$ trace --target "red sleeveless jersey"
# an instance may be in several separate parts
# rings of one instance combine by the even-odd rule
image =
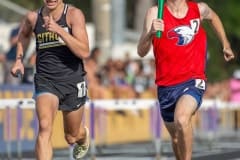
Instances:
[[[153,50],[155,58],[156,72],[156,79],[155,81],[158,86],[169,86],[181,83],[191,79],[195,79],[197,78],[206,80],[205,72],[206,62],[207,45],[207,41],[206,34],[204,30],[201,26],[200,16],[200,12],[197,3],[193,2],[188,2],[188,11],[185,17],[180,19],[173,16],[168,9],[166,5],[164,7],[163,18],[165,26],[164,31],[162,34],[161,38],[154,37],[152,41],[153,45]]]

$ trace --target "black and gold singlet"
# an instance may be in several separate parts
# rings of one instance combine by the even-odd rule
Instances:
[[[47,78],[55,80],[60,80],[62,81],[70,79],[77,76],[84,76],[86,73],[84,69],[83,63],[82,59],[81,59],[74,55],[70,49],[66,45],[59,35],[55,33],[47,31],[44,26],[44,22],[42,12],[42,7],[38,13],[38,17],[36,23],[34,31],[36,38],[36,49],[37,53],[36,66],[36,73]],[[66,3],[61,17],[56,23],[60,25],[67,32],[72,33],[71,28],[67,25],[66,18],[67,13],[68,9],[68,5]]]

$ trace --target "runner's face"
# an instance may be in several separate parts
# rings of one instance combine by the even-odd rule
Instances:
[[[56,9],[54,8],[58,8],[56,7],[62,3],[64,2],[61,0],[44,0],[44,3],[47,8],[51,10]]]

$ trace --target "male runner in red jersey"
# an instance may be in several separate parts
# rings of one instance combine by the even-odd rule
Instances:
[[[158,11],[157,6],[151,7],[147,12],[145,17],[144,26],[138,45],[138,53],[140,57],[144,57],[148,52],[152,45],[155,58],[156,68],[156,78],[155,82],[158,87],[158,98],[160,105],[162,117],[169,132],[172,139],[172,146],[177,160],[191,160],[192,156],[192,147],[193,135],[191,123],[192,116],[201,104],[203,95],[206,87],[205,85],[206,77],[205,72],[207,52],[207,41],[206,34],[201,25],[201,21],[205,19],[211,23],[223,47],[223,51],[225,60],[228,61],[235,57],[225,33],[224,28],[220,19],[218,16],[206,3],[183,0],[166,0],[163,11],[163,19],[156,19]],[[159,38],[155,37],[157,31],[162,31],[162,36]]]

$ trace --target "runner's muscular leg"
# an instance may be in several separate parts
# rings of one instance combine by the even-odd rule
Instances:
[[[36,150],[37,160],[52,160],[52,147],[51,140],[52,130],[54,119],[56,115],[58,109],[58,105],[59,103],[58,98],[54,95],[49,93],[45,93],[41,95],[39,95],[36,99],[36,110],[38,118],[39,124],[39,132],[37,138],[36,146]]]
[[[172,141],[172,146],[176,159],[177,160],[181,160],[180,155],[181,155],[180,152],[178,145],[178,141],[177,136],[176,126],[174,122],[165,122],[165,125],[171,137]]]
[[[72,111],[71,112],[65,111],[61,112],[63,113],[63,119],[64,127],[65,137],[66,141],[70,144],[74,144],[76,142],[80,142],[80,143],[85,141],[85,137],[86,133],[84,128],[81,123],[82,123],[82,120],[84,112],[84,106],[81,106],[78,110]]]
[[[181,156],[182,160],[191,160],[192,154],[192,153],[193,134],[191,120],[192,116],[196,110],[197,108],[197,101],[190,95],[184,95],[177,101],[174,117],[174,122],[176,127],[177,145],[180,151]]]

